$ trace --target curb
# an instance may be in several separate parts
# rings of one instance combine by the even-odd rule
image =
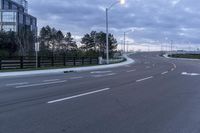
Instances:
[[[114,68],[127,65],[134,63],[135,61],[127,56],[128,55],[123,55],[126,60],[125,62],[117,63],[118,64],[103,65],[95,66],[85,67],[69,68],[56,69],[42,70],[27,71],[17,72],[4,72],[0,73],[0,77],[7,77],[24,76],[36,75],[47,74],[55,74],[67,72],[78,72],[94,70],[101,70],[103,69]]]

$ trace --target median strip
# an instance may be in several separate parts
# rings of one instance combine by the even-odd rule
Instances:
[[[89,92],[76,95],[68,97],[55,100],[47,102],[49,104],[51,104],[64,101],[76,98],[81,97],[88,95],[89,95],[102,92],[105,91],[110,90],[110,88],[107,88],[99,90]]]

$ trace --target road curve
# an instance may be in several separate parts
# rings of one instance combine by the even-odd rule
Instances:
[[[130,56],[136,61],[134,64],[116,68],[97,71],[77,72],[76,73],[30,76],[0,78],[0,133],[33,133],[37,132],[46,133],[176,133],[200,133],[199,125],[200,119],[200,81],[200,60],[193,61],[170,59],[160,57],[158,52],[153,53],[139,53]],[[189,75],[194,72],[197,75]]]

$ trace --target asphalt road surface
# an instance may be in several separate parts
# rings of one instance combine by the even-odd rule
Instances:
[[[134,64],[106,70],[62,74],[31,76],[12,77],[6,78],[0,78],[0,133],[200,133],[200,61],[192,61],[172,59],[167,59],[159,56],[159,53],[138,53],[131,56],[137,62]]]

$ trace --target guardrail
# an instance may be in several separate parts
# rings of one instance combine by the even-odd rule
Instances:
[[[54,56],[56,57],[51,57],[39,56],[36,62],[36,57],[34,56],[17,56],[15,57],[0,57],[0,70],[17,69],[27,69],[34,68],[55,67],[61,67],[70,66],[68,67],[75,66],[93,65],[95,65],[99,63],[99,61],[98,57],[68,57],[64,56],[62,57]]]

